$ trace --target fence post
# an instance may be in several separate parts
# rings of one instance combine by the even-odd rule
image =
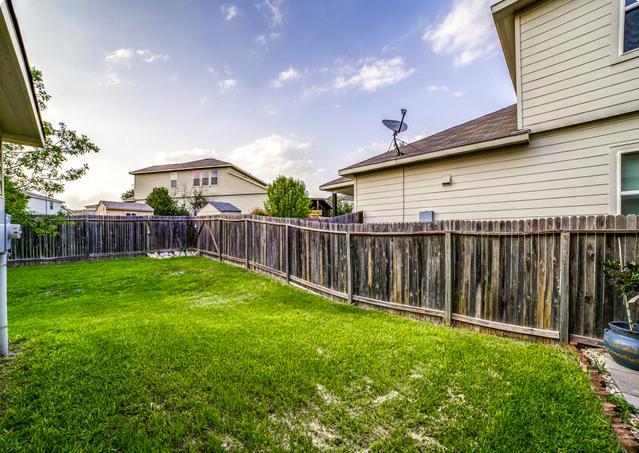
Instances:
[[[562,232],[560,242],[560,265],[559,288],[559,337],[561,342],[568,342],[570,337],[569,326],[570,305],[569,292],[570,258],[570,232]]]
[[[287,284],[290,283],[290,264],[289,241],[289,225],[287,222],[285,225],[285,262],[286,280]]]
[[[444,253],[445,257],[445,323],[450,326],[452,323],[452,314],[453,310],[452,301],[452,250],[452,234],[449,230],[445,235]]]
[[[245,246],[245,265],[246,269],[249,269],[249,246],[248,239],[249,241],[248,224],[248,220],[246,217],[244,220],[244,226]]]
[[[222,262],[222,250],[223,226],[223,222],[222,218],[219,218],[218,239],[218,257],[220,262]]]
[[[351,233],[347,231],[346,238],[347,260],[347,286],[348,302],[352,304],[353,302],[353,286],[352,275],[351,252]]]
[[[150,222],[146,220],[145,225],[146,236],[145,241],[145,246],[148,254],[151,250],[151,242],[150,237],[151,233],[150,228]]]
[[[85,219],[84,223],[85,229],[85,240],[86,256],[89,257],[90,255],[91,250],[90,245],[90,237],[89,224],[89,220]]]

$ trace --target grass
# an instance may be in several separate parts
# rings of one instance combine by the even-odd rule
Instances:
[[[136,259],[9,269],[10,335],[15,356],[0,362],[0,450],[132,450],[137,451],[243,449],[280,449],[469,450],[532,451],[565,450],[614,451],[620,447],[574,354],[565,348],[526,343],[433,325],[335,303],[234,267],[195,257],[163,260]]]

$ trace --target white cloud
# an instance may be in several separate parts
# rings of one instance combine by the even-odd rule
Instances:
[[[220,93],[224,93],[233,89],[237,86],[237,82],[235,79],[229,78],[218,82],[218,85]]]
[[[315,98],[331,90],[328,86],[318,85],[312,85],[304,89],[301,96],[302,100]]]
[[[116,73],[110,72],[105,75],[106,82],[105,80],[106,85],[115,86],[120,85],[121,81]]]
[[[453,93],[453,97],[459,97],[463,96],[463,92],[460,91],[456,91]]]
[[[208,66],[207,71],[209,74],[216,75],[217,73],[215,69],[211,66]]]
[[[448,91],[448,87],[445,85],[430,85],[427,87],[427,91],[431,92]]]
[[[282,0],[264,0],[257,4],[257,8],[260,9],[264,8],[268,13],[270,17],[270,23],[273,27],[282,25],[283,19],[283,14],[281,8]]]
[[[229,21],[238,16],[240,12],[239,8],[236,5],[223,3],[220,8],[220,9],[226,21]]]
[[[157,61],[161,61],[165,62],[170,60],[170,55],[166,54],[157,54],[152,52],[148,49],[119,48],[109,53],[105,56],[105,61],[109,63],[119,63],[131,61],[136,58],[147,63],[152,63]]]
[[[272,117],[273,116],[277,115],[277,113],[278,113],[276,108],[270,105],[265,105],[264,107],[264,111],[266,114],[267,115]]]
[[[269,183],[278,176],[283,175],[289,176],[304,180],[310,193],[317,193],[319,186],[325,178],[325,170],[317,165],[311,157],[312,146],[310,142],[305,142],[275,134],[271,134],[224,153],[211,149],[196,148],[189,150],[180,150],[172,152],[159,152],[154,155],[154,163],[159,164],[195,160],[210,157],[215,157],[232,163]]]
[[[294,67],[290,67],[281,72],[276,79],[271,82],[271,85],[275,88],[281,88],[284,84],[294,80],[300,79],[301,75]]]
[[[213,156],[214,150],[211,149],[195,148],[188,150],[178,150],[170,152],[158,152],[154,154],[153,159],[154,165],[191,161]]]
[[[490,11],[490,6],[495,0],[456,0],[453,5],[452,10],[437,24],[426,29],[422,37],[425,42],[429,43],[434,53],[441,54],[449,54],[454,55],[454,65],[459,67],[464,66],[478,59],[491,56],[495,53],[497,40]]]
[[[133,55],[133,50],[131,49],[120,48],[112,52],[107,54],[104,61],[109,62],[118,63],[122,61],[130,60]]]
[[[258,44],[264,46],[271,42],[275,41],[276,40],[280,37],[280,33],[274,32],[270,33],[257,35],[254,40],[256,44]]]
[[[311,157],[311,143],[304,142],[276,134],[272,134],[235,149],[229,153],[219,154],[215,153],[216,157],[229,161],[250,172],[259,178],[269,182],[281,175],[291,176],[306,181],[308,191],[312,193],[317,192],[319,184],[321,184],[324,169],[318,167]]]
[[[395,84],[408,77],[414,73],[414,69],[405,67],[403,58],[398,56],[387,60],[381,59],[367,59],[358,61],[359,68],[355,69],[350,66],[343,66],[340,71],[347,74],[346,76],[340,76],[334,79],[333,83],[333,87],[337,89],[344,89],[354,87],[366,91],[375,91],[382,87]]]

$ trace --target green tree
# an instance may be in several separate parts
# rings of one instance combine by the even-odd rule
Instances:
[[[121,200],[123,201],[127,201],[133,199],[134,199],[134,187],[131,187],[131,188],[127,190],[121,194]]]
[[[302,218],[306,218],[311,210],[311,203],[303,181],[288,177],[282,175],[275,179],[267,188],[267,199],[264,204],[265,209],[268,215],[275,217]]]
[[[189,201],[189,205],[191,209],[191,211],[194,215],[208,204],[208,199],[203,195],[202,191],[195,191],[191,197]]]
[[[333,215],[338,215],[336,216],[352,213],[353,209],[353,204],[349,202],[341,200],[338,199],[337,204],[337,212]],[[327,202],[332,205],[332,196],[326,199]]]
[[[99,152],[99,147],[92,142],[87,136],[68,128],[66,124],[61,122],[56,125],[43,120],[43,126],[45,134],[45,142],[43,148],[36,148],[7,143],[3,144],[3,161],[5,180],[13,183],[17,189],[21,191],[30,190],[46,194],[54,194],[62,192],[66,183],[80,179],[88,170],[87,163],[75,164],[82,157]],[[32,72],[38,105],[41,111],[46,110],[47,102],[52,98],[46,91],[41,71],[33,68]]]
[[[44,217],[34,216],[27,208],[27,197],[23,191],[30,190],[50,195],[62,192],[66,183],[77,180],[86,174],[88,167],[87,163],[76,164],[83,156],[99,152],[99,148],[86,136],[68,128],[66,124],[61,122],[56,125],[43,120],[45,139],[43,148],[26,147],[21,145],[4,143],[2,147],[2,161],[4,173],[6,212],[12,216],[15,222],[29,227],[39,234],[55,234],[58,225],[67,221],[63,213]],[[33,68],[32,75],[39,110],[44,111],[51,96],[47,93],[41,71]]]
[[[154,215],[165,216],[188,216],[189,214],[188,210],[183,207],[177,205],[175,201],[170,196],[167,188],[163,187],[155,187],[146,199],[146,203],[154,209]]]

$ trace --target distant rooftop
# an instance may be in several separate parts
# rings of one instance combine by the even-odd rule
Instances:
[[[157,173],[180,170],[215,168],[221,168],[230,167],[259,183],[265,186],[268,184],[250,173],[242,169],[231,163],[213,158],[206,158],[192,161],[151,166],[132,171],[128,174],[134,175],[152,173]]]
[[[241,213],[241,210],[232,204],[227,202],[215,201],[209,201],[209,204],[216,208],[219,212],[226,212],[230,213],[232,212]]]
[[[30,191],[24,191],[25,196],[26,195],[30,198],[39,199],[48,201],[52,201],[62,203],[64,203],[64,201],[55,198]]]
[[[143,203],[126,202],[116,201],[100,201],[99,205],[102,204],[108,209],[128,211],[153,212],[153,208],[147,204]]]

